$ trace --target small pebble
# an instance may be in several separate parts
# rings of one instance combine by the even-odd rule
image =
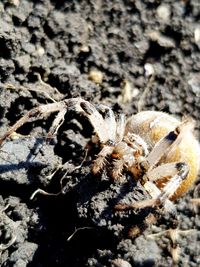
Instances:
[[[169,21],[171,13],[170,7],[169,6],[165,4],[162,4],[158,6],[157,10],[157,14],[159,18],[165,22]]]
[[[89,76],[88,75],[89,79],[97,84],[101,84],[103,80],[103,73],[101,71],[94,69],[92,69],[91,71],[90,69]]]
[[[196,44],[200,46],[200,27],[199,26],[195,28],[194,33],[194,39]]]
[[[111,267],[132,267],[130,263],[125,260],[119,258],[114,260],[113,260],[111,264]]]
[[[154,73],[155,72],[154,69],[153,65],[149,63],[147,63],[144,65],[145,75],[147,77],[152,76]]]

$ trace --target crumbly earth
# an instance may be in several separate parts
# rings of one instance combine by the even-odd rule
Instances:
[[[100,103],[108,105],[118,114],[122,112],[128,116],[140,110],[162,110],[180,118],[188,115],[196,119],[196,134],[200,129],[200,28],[199,24],[200,10],[199,0],[177,1],[140,0],[92,1],[56,1],[1,0],[0,5],[0,15],[1,19],[0,38],[0,134],[2,134],[28,110],[40,104],[50,103],[71,97],[80,96],[96,105]],[[131,225],[140,225],[149,211],[115,213],[113,207],[123,196],[124,201],[139,200],[148,197],[142,186],[134,181],[128,174],[124,174],[125,181],[113,183],[105,172],[96,178],[90,172],[92,161],[99,149],[92,147],[85,160],[85,151],[92,134],[92,128],[85,118],[70,111],[66,116],[65,121],[52,142],[48,143],[45,138],[54,116],[29,122],[17,131],[25,137],[17,135],[3,144],[0,150],[0,266],[7,267],[55,267],[68,266],[73,267],[134,266],[170,266],[172,262],[168,248],[170,240],[165,236],[150,238],[150,234],[160,232],[168,227],[164,224],[159,224],[145,231],[133,240],[127,237],[127,232]],[[198,196],[198,187],[194,192],[194,188],[176,203],[182,230],[193,230],[179,236],[180,258],[178,266],[200,267],[200,217],[198,208],[194,209],[191,203],[192,195]],[[31,195],[39,188],[53,194],[46,195],[39,193],[30,199]],[[154,77],[149,79],[149,71]]]

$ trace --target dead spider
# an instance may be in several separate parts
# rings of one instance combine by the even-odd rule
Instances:
[[[150,195],[151,199],[144,200],[131,205],[117,204],[115,209],[119,210],[134,209],[140,209],[148,207],[162,207],[166,212],[170,212],[174,207],[171,200],[175,200],[188,191],[198,175],[199,167],[200,146],[193,134],[194,124],[194,120],[190,118],[186,118],[181,122],[166,113],[154,111],[144,111],[132,116],[126,120],[123,114],[116,118],[112,110],[108,106],[101,105],[96,108],[91,104],[81,98],[72,98],[55,103],[42,105],[32,109],[11,127],[0,139],[0,144],[21,126],[31,119],[36,119],[54,112],[58,112],[58,114],[53,122],[48,135],[49,137],[56,133],[61,124],[68,109],[73,109],[77,112],[81,113],[87,117],[94,128],[96,134],[94,140],[100,144],[101,149],[93,163],[92,171],[95,175],[100,172],[110,164],[111,168],[111,175],[114,180],[119,178],[124,170],[132,173],[133,177],[141,182]],[[173,256],[175,262],[176,259],[176,243],[175,234],[171,236],[174,249]],[[111,158],[111,163],[108,163],[107,158]]]

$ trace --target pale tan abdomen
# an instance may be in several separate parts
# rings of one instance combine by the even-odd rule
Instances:
[[[173,117],[165,113],[154,111],[144,111],[132,116],[127,122],[125,135],[128,132],[132,132],[141,136],[148,145],[150,151],[156,143],[168,133],[173,130],[179,125],[179,121]],[[192,133],[187,133],[187,136],[183,137],[182,141],[174,151],[167,157],[159,162],[159,164],[162,164],[170,162],[183,162],[187,163],[190,169],[189,173],[185,181],[184,180],[178,189],[172,197],[172,201],[173,200],[179,197],[189,190],[192,185],[196,179],[199,171],[200,146],[198,142]],[[162,188],[169,178],[165,178],[157,182],[158,187]]]

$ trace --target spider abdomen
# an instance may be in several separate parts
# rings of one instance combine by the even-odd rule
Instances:
[[[130,117],[127,121],[125,132],[125,136],[129,133],[133,133],[139,135],[146,143],[150,151],[154,147],[157,142],[179,126],[181,122],[177,119],[170,115],[166,113],[155,111],[144,111]],[[188,131],[188,132],[182,135],[180,142],[174,146],[169,153],[164,154],[159,161],[159,165],[172,162],[185,162],[189,167],[189,172],[185,180],[181,184],[172,197],[173,200],[179,197],[189,190],[192,185],[196,179],[198,174],[199,168],[200,146],[192,131]],[[162,188],[171,177],[164,177],[166,178],[159,179],[156,183],[161,190]]]

